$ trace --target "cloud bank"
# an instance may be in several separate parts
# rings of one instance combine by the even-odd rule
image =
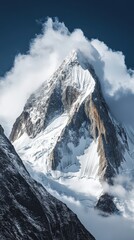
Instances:
[[[96,48],[100,55],[101,60],[104,62],[104,66],[103,70],[104,74],[103,78],[100,79],[101,81],[102,90],[105,98],[109,106],[111,111],[117,120],[124,124],[130,125],[134,127],[134,113],[133,109],[134,99],[134,71],[131,69],[127,69],[127,67],[125,63],[125,57],[122,52],[116,51],[111,50],[106,44],[96,39],[92,39],[91,44]]]
[[[110,194],[115,197],[115,202],[122,215],[124,218],[130,220],[128,221],[132,221],[132,227],[133,225],[134,219],[134,184],[133,186],[134,177],[131,172],[130,172],[128,176],[125,174],[117,175],[116,178],[113,179],[114,183],[112,186],[108,185],[105,181],[103,184],[103,187],[104,191]],[[134,231],[134,227],[133,227],[133,231]]]
[[[57,181],[49,178],[42,173],[36,173],[28,162],[25,162],[29,172],[32,177],[43,185],[49,193],[58,199],[66,204],[78,217],[81,222],[86,228],[90,232],[92,233],[96,240],[133,240],[134,232],[134,195],[133,176],[119,175],[113,179],[115,185],[108,185],[105,181],[103,184],[103,192],[107,191],[106,192],[114,196],[116,205],[120,211],[121,215],[112,215],[108,217],[102,217],[97,210],[93,209],[97,202],[97,194],[102,195],[102,189],[99,182],[95,180],[91,179],[84,179],[85,184],[84,187],[84,193],[82,188],[80,188],[81,184],[77,182],[76,178],[72,178],[69,182],[72,184],[65,184],[67,183],[65,178]]]
[[[111,186],[105,186],[105,190],[108,191],[115,196],[117,196],[121,201],[121,199],[123,195],[123,199],[120,203],[119,209],[122,211],[122,215],[114,215],[107,217],[103,217],[100,215],[98,213],[94,208],[90,206],[91,202],[87,200],[86,202],[86,206],[83,205],[79,198],[75,199],[76,198],[68,195],[67,194],[69,193],[60,194],[55,190],[46,187],[49,192],[54,196],[63,202],[74,212],[75,212],[82,223],[87,229],[88,231],[92,233],[96,240],[128,240],[132,240],[134,235],[134,207],[133,209],[134,203],[134,190],[133,185],[130,191],[128,191],[122,186],[123,182],[127,182],[125,183],[129,185],[129,180],[131,179],[125,179],[125,177],[123,177],[119,176],[119,178],[115,180],[115,185],[111,190]],[[125,195],[129,195],[126,198],[125,200]]]
[[[31,42],[28,53],[24,55],[20,54],[15,57],[14,65],[10,71],[6,73],[4,77],[0,78],[0,122],[6,130],[7,135],[10,133],[12,126],[16,119],[22,111],[27,99],[33,91],[34,91],[45,81],[50,77],[62,62],[67,55],[74,49],[79,49],[88,57],[90,62],[93,66],[98,76],[99,76],[103,92],[107,102],[112,112],[117,119],[123,123],[133,124],[134,120],[134,114],[132,110],[134,98],[134,70],[127,70],[125,63],[125,58],[121,52],[115,52],[110,49],[102,42],[96,39],[89,41],[85,36],[81,29],[75,29],[71,34],[63,23],[60,23],[56,18],[54,22],[50,17],[43,25],[42,33],[36,36],[34,40]]]

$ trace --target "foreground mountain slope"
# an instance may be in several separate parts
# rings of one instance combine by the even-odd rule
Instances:
[[[57,200],[53,197],[39,184],[32,179],[23,165],[21,160],[14,150],[14,148],[9,141],[5,136],[2,128],[0,125],[0,239],[5,240],[9,239],[11,240],[32,239],[58,240],[62,239],[68,240],[73,239],[84,240],[91,240],[95,238],[82,226],[75,214],[70,211],[64,204]]]

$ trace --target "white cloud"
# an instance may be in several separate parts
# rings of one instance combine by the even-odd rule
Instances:
[[[102,216],[98,214],[98,212],[91,207],[90,206],[90,200],[86,202],[87,207],[83,205],[80,200],[64,194],[60,194],[50,188],[49,189],[47,188],[48,191],[57,198],[66,204],[73,212],[77,214],[78,217],[82,223],[87,229],[88,231],[92,233],[96,240],[120,240],[118,239],[125,240],[133,240],[134,232],[134,220],[132,217],[128,217],[129,213],[129,210],[127,216],[119,216],[115,215],[107,217],[102,217]],[[133,200],[133,199],[134,198],[130,199]],[[90,199],[90,195],[89,198]]]
[[[104,63],[104,82],[105,80],[104,86],[106,89],[105,90],[106,94],[110,95],[111,96],[115,96],[117,99],[120,95],[120,91],[124,93],[124,91],[129,91],[132,93],[134,93],[134,73],[131,69],[131,73],[130,75],[130,70],[128,71],[126,66],[125,63],[125,57],[122,52],[117,51],[113,51],[109,48],[102,42],[96,39],[95,39],[91,41],[92,45],[97,49],[101,57],[101,59]]]
[[[31,42],[29,52],[24,55],[19,54],[15,59],[13,68],[2,78],[0,80],[0,120],[8,135],[11,130],[13,123],[22,111],[26,101],[30,94],[40,86],[42,82],[46,81],[55,71],[72,49],[81,49],[89,59],[90,63],[94,66],[96,72],[100,79],[102,90],[109,106],[114,116],[120,121],[134,125],[134,112],[132,111],[134,99],[134,72],[131,70],[128,71],[125,63],[124,55],[120,52],[111,51],[104,43],[97,40],[89,41],[80,29],[76,29],[70,34],[64,23],[60,23],[56,18],[54,22],[50,17],[45,24],[44,22],[42,33],[39,35]]]
[[[134,194],[133,177],[131,173],[130,172],[129,176],[125,175],[117,175],[116,178],[113,179],[114,183],[112,186],[107,184],[106,181],[103,185],[103,187],[104,191],[110,194],[115,197],[116,202],[117,206],[121,212],[123,217],[133,222],[134,220]]]
[[[106,217],[102,217],[94,207],[96,205],[98,196],[102,194],[102,190],[99,182],[95,180],[91,179],[84,179],[70,178],[69,183],[66,178],[60,178],[56,181],[49,178],[41,173],[33,171],[29,164],[25,166],[27,166],[29,170],[30,174],[35,180],[40,182],[46,189],[49,193],[66,204],[78,217],[83,225],[87,228],[87,230],[93,234],[96,240],[133,240],[134,232],[134,193],[133,178],[128,177],[125,175],[119,175],[113,179],[115,185],[111,186],[104,182],[103,190],[109,193],[116,197],[116,203],[121,212],[121,215],[113,215]],[[79,186],[83,186],[83,182],[85,183],[84,188]]]
[[[96,39],[92,39],[91,43],[98,51],[100,55],[101,61],[103,61],[104,65],[104,69],[103,70],[104,74],[103,78],[100,78],[102,87],[102,90],[106,100],[114,116],[122,123],[132,125],[134,128],[134,113],[133,109],[134,97],[134,71],[130,69],[128,70],[125,63],[125,57],[122,52],[114,51],[113,51],[104,43]]]

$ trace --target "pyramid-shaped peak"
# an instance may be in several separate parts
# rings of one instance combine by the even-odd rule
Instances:
[[[87,69],[89,65],[89,60],[81,50],[77,49],[73,49],[66,58],[65,61],[67,63],[76,62],[80,65],[85,69]]]

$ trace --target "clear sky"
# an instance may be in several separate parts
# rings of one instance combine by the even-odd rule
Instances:
[[[126,57],[126,63],[128,67],[134,68],[134,6],[134,1],[132,0],[69,0],[58,0],[54,1],[50,0],[0,0],[0,74],[1,76],[12,67],[15,55],[19,53],[26,53],[29,47],[30,40],[41,31],[41,26],[40,21],[45,21],[47,16],[52,17],[58,16],[59,20],[64,22],[71,32],[75,28],[81,28],[88,39],[97,38],[100,40],[105,42],[108,46],[117,51],[118,50],[122,51]]]

